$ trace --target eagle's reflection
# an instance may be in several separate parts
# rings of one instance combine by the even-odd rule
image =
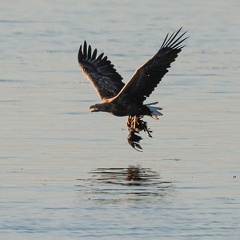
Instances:
[[[172,182],[166,181],[162,181],[159,174],[149,168],[143,168],[140,166],[129,166],[125,168],[98,168],[89,172],[91,178],[87,179],[78,179],[80,184],[77,185],[81,198],[86,198],[89,200],[95,200],[103,202],[115,203],[125,201],[132,201],[130,200],[139,201],[143,200],[146,201],[157,201],[172,192]]]
[[[99,168],[90,172],[90,173],[94,174],[92,176],[92,180],[94,179],[100,182],[119,185],[134,185],[138,186],[149,185],[159,184],[160,178],[159,174],[157,172],[153,171],[149,168],[143,168],[139,166],[129,166],[126,168]]]

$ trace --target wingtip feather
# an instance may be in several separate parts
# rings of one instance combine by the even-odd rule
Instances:
[[[81,44],[78,52],[78,60],[79,64],[81,64],[83,56],[82,53],[82,46]]]
[[[170,47],[168,48],[182,49],[185,45],[184,46],[180,46],[181,43],[185,41],[188,37],[186,37],[182,39],[182,38],[187,32],[188,31],[183,32],[179,37],[179,34],[181,31],[183,27],[180,27],[177,31],[172,33],[170,36],[171,37],[167,37],[170,35],[168,34],[167,34],[160,49]]]

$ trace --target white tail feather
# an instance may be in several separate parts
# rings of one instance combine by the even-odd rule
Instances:
[[[164,115],[158,110],[162,110],[162,108],[158,107],[154,107],[150,105],[154,105],[158,103],[159,102],[154,102],[152,103],[146,104],[146,105],[150,110],[152,115],[151,116],[153,119],[158,120],[158,116]]]

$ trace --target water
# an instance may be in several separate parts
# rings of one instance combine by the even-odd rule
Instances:
[[[192,239],[239,239],[240,206],[239,159],[240,112],[239,107],[240,88],[239,41],[239,1],[183,1],[175,3],[168,1],[77,1],[35,1],[4,1],[0,9],[0,66],[0,112],[1,116],[0,133],[0,233],[1,239]],[[107,54],[126,82],[137,68],[152,56],[159,48],[167,32],[175,31],[182,26],[188,31],[189,38],[184,49],[166,76],[151,96],[148,102],[159,101],[164,114],[158,122],[146,117],[148,124],[153,131],[153,139],[143,134],[142,153],[135,151],[128,145],[125,118],[118,118],[102,113],[90,114],[87,107],[99,101],[95,91],[79,70],[77,56],[79,46],[85,40]],[[140,169],[144,178],[131,181],[126,178],[126,172],[130,165]]]

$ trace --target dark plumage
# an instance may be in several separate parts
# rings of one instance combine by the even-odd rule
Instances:
[[[156,119],[162,114],[158,111],[162,108],[151,106],[157,103],[155,103],[144,105],[143,103],[146,98],[149,97],[152,92],[168,71],[168,69],[172,63],[181,51],[183,47],[182,43],[186,38],[182,38],[186,32],[180,34],[181,28],[170,36],[167,34],[162,45],[157,53],[149,60],[146,63],[136,70],[129,82],[125,85],[122,81],[122,77],[117,72],[113,65],[102,52],[98,57],[96,48],[93,52],[90,44],[88,47],[86,41],[80,47],[78,55],[78,61],[85,75],[91,82],[94,86],[100,97],[101,103],[90,106],[91,111],[94,112],[101,111],[110,113],[116,116],[129,116],[128,123],[129,131],[137,132],[136,127],[137,122],[140,123],[140,118],[146,115],[150,116]],[[146,125],[139,125],[140,129],[146,129]]]

